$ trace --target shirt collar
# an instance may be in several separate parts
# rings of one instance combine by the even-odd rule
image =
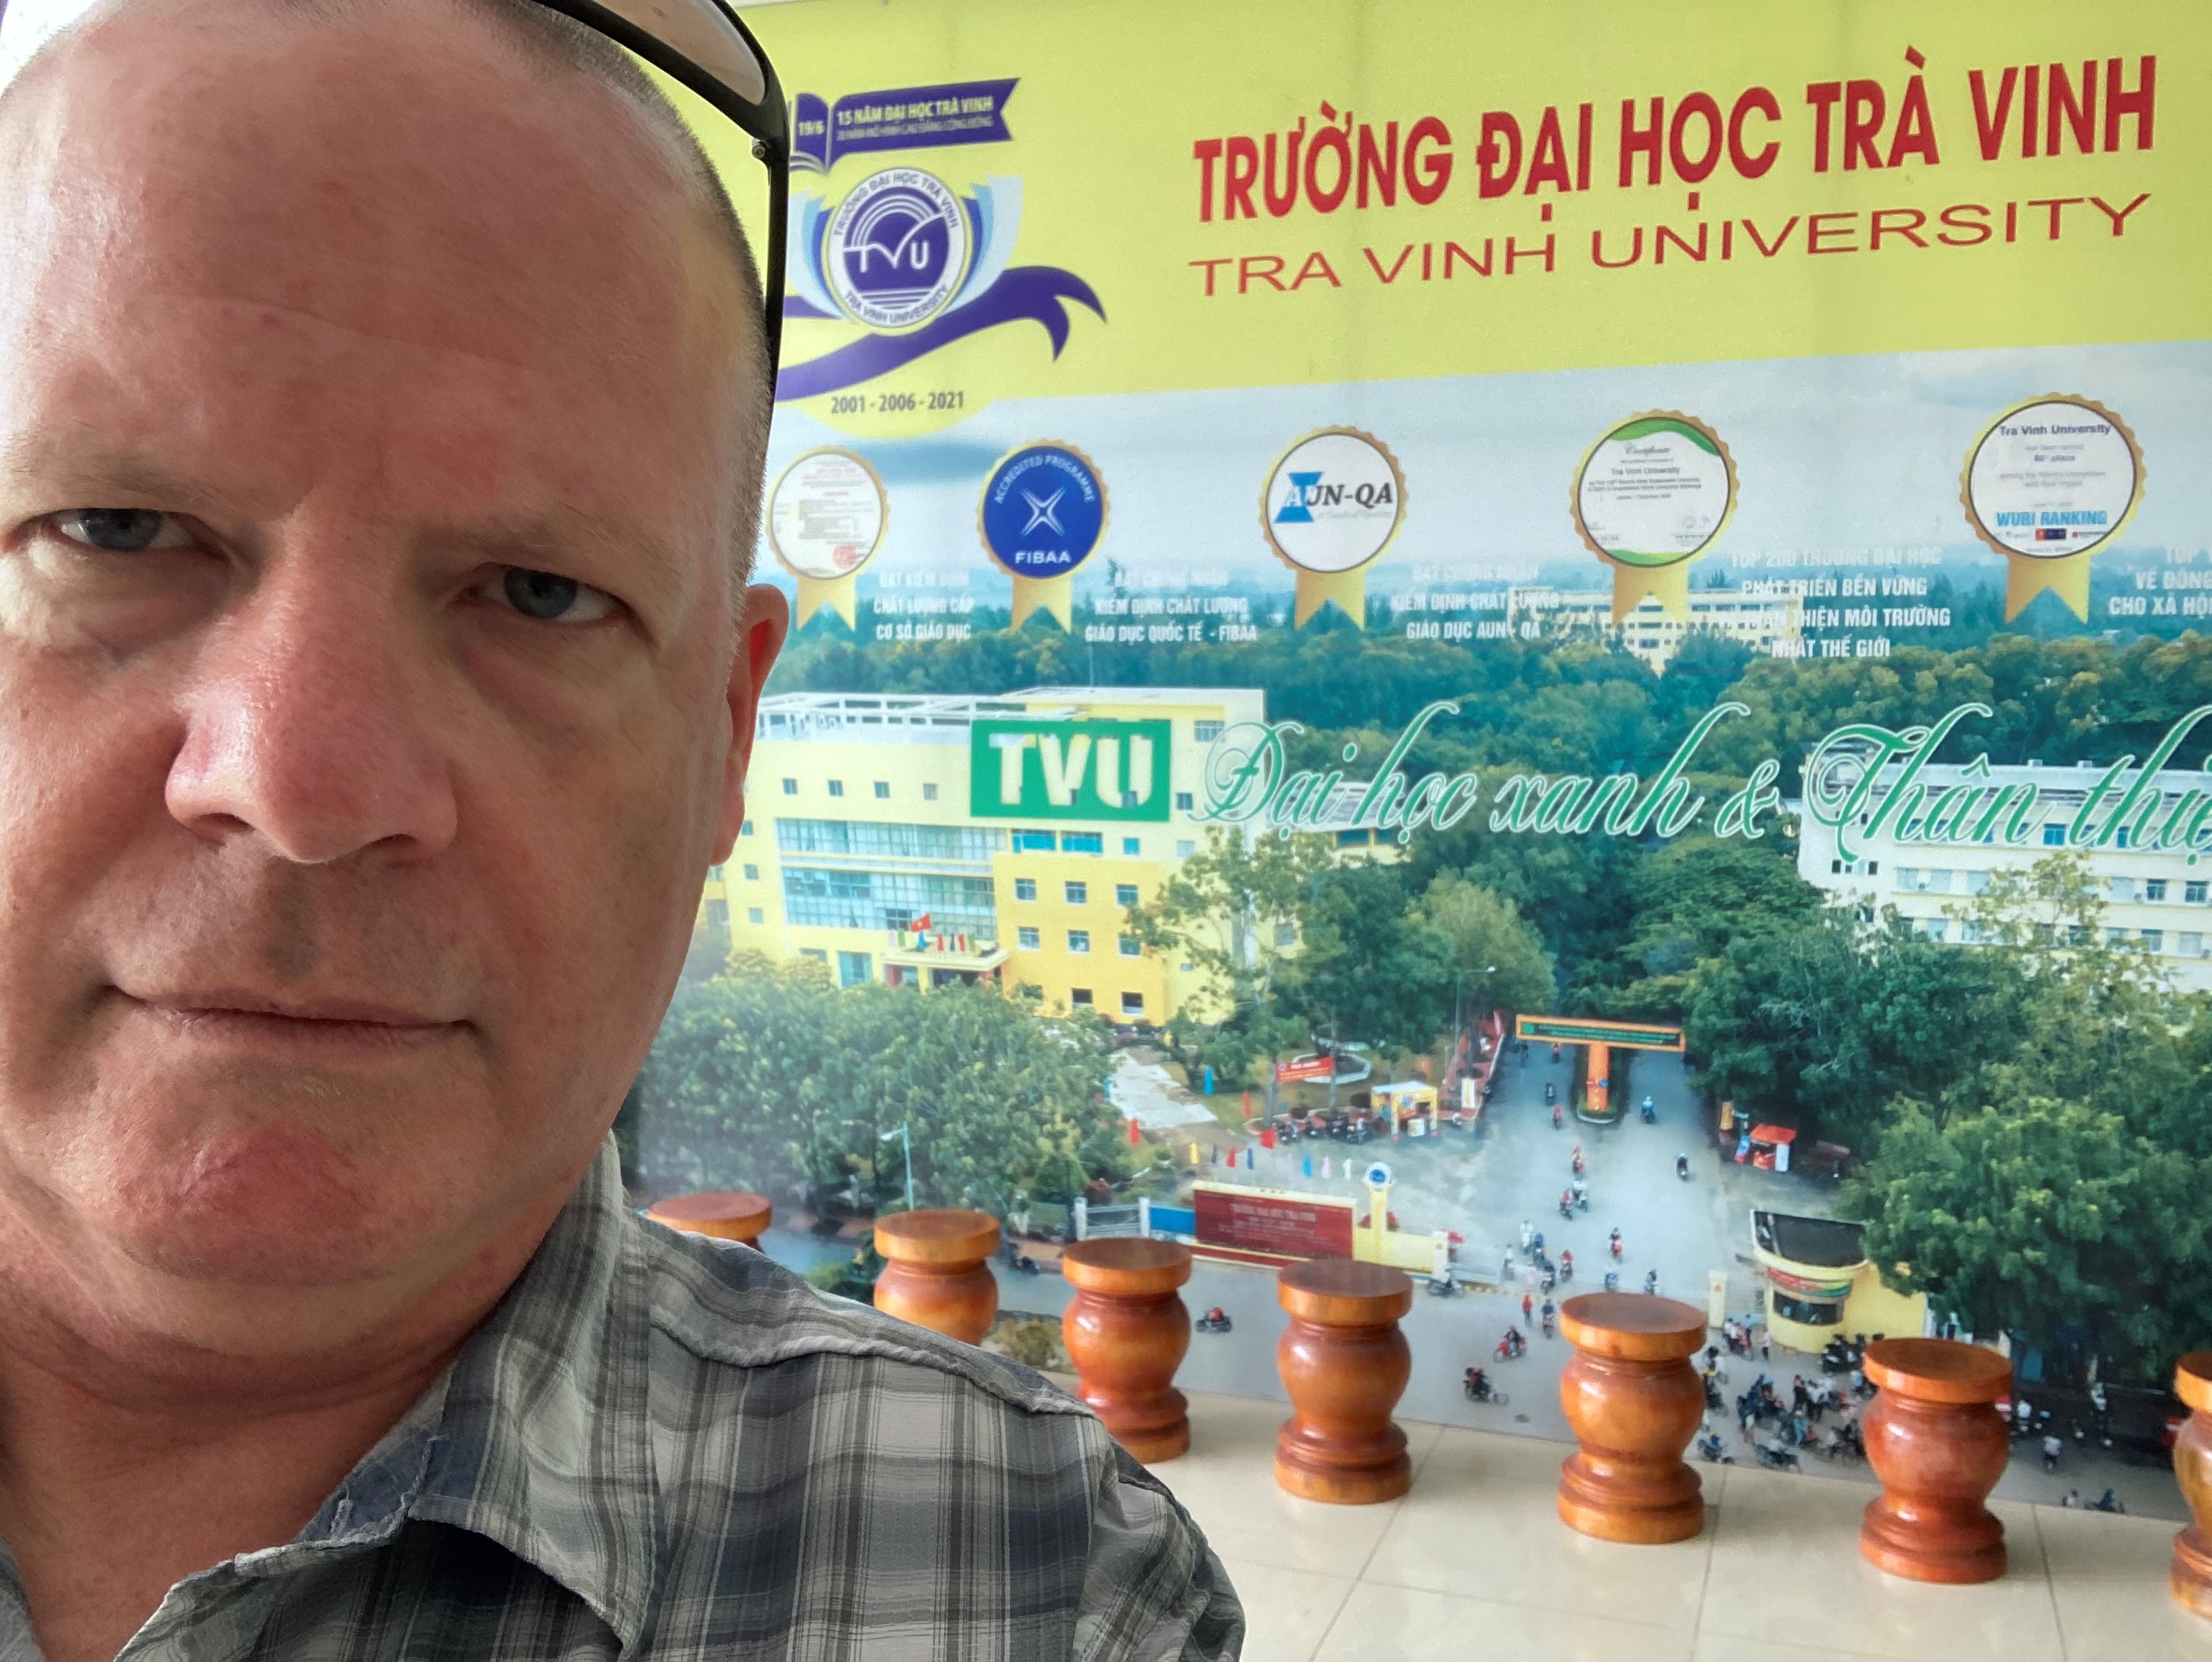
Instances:
[[[496,1542],[576,1594],[615,1632],[626,1653],[638,1642],[653,1604],[665,1543],[653,1464],[647,1397],[649,1322],[641,1233],[631,1226],[611,1136],[562,1209],[522,1275],[457,1358],[446,1383],[442,1417],[409,1514],[474,1531]]]

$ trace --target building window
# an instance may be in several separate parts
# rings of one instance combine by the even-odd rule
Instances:
[[[782,794],[787,796],[796,796],[799,793],[799,782],[794,777],[785,777],[781,781]]]
[[[801,959],[826,965],[828,959],[827,949],[810,948],[801,948],[799,953]]]
[[[2203,956],[2203,937],[2202,932],[2180,932],[2177,938],[2177,950],[2181,956],[2191,958]]]
[[[2108,880],[2108,895],[2112,901],[2121,903],[2133,902],[2136,898],[2136,880],[2130,876],[2113,876]]]
[[[1018,930],[1018,947],[1024,951],[1036,951],[1041,949],[1041,930],[1035,927],[1019,927]]]
[[[1179,840],[1176,844],[1176,859],[1186,860],[1193,857],[1195,853],[1195,842],[1188,840]]]
[[[1989,890],[1990,883],[1990,874],[1986,869],[1965,872],[1965,892],[1970,895],[1985,894]]]
[[[741,825],[741,836],[751,837],[755,834],[755,823],[748,819]]]
[[[1061,846],[1064,852],[1100,855],[1103,853],[1104,842],[1103,834],[1073,832],[1064,833]]]
[[[1066,880],[1064,885],[1064,896],[1066,904],[1072,905],[1083,905],[1087,904],[1087,883],[1080,880]]]
[[[876,800],[889,800],[890,794],[890,787],[889,782],[884,781],[875,781],[873,784],[873,794]]]
[[[1050,852],[1057,848],[1056,834],[1048,830],[1026,829],[1015,831],[1012,834],[1012,847],[1015,852]]]
[[[1141,839],[1135,837],[1126,837],[1122,839],[1121,849],[1122,854],[1126,856],[1134,857],[1141,855]]]
[[[1017,901],[1033,902],[1037,898],[1036,880],[1030,878],[1017,878],[1014,881],[1014,898]]]
[[[775,823],[778,848],[788,852],[937,860],[983,864],[1006,847],[1006,832],[994,827],[781,818]]]
[[[841,798],[844,795],[843,783],[841,780],[832,779],[827,782],[828,794],[833,798]]]
[[[2168,892],[2168,879],[2151,879],[2144,880],[2142,898],[2147,903],[2161,904],[2166,902]]]
[[[2047,847],[2063,847],[2065,843],[2065,826],[2055,824],[2048,824],[2042,828],[2042,843]]]
[[[2212,882],[2200,880],[2185,882],[2184,902],[2191,904],[2206,904],[2209,893],[2212,893]]]
[[[1194,737],[1196,743],[1202,744],[1210,744],[1219,739],[1224,729],[1224,722],[1219,720],[1198,720],[1194,722]]]
[[[2090,926],[2077,924],[2069,927],[2067,933],[2067,944],[2071,947],[2086,947],[2091,943],[2092,933]]]
[[[1087,954],[1091,949],[1091,938],[1088,930],[1069,930],[1067,934],[1067,950],[1072,953]]]
[[[759,907],[749,907],[747,910],[747,917],[750,924],[757,926],[764,924],[764,910]]]
[[[2108,928],[2106,931],[2106,943],[2107,947],[2117,947],[2125,944],[2127,931],[2119,928]]]
[[[786,865],[781,873],[786,919],[795,926],[890,930],[910,928],[915,919],[927,913],[938,932],[967,934],[986,941],[997,940],[995,896],[991,879],[956,874],[860,871]]]
[[[1145,1013],[1145,998],[1143,993],[1133,992],[1124,992],[1121,997],[1121,1008],[1122,1015],[1141,1017]]]
[[[1844,863],[1840,858],[1832,858],[1831,863],[1832,874],[1841,874],[1844,868]]]
[[[725,867],[720,863],[710,866],[708,872],[709,878],[716,881],[722,881],[725,877]]]
[[[2164,931],[2157,928],[2147,928],[2142,931],[2142,943],[2146,951],[2154,954],[2164,953]]]
[[[1922,880],[1923,874],[1917,868],[1899,868],[1896,874],[1896,888],[1902,892],[1922,892],[1925,886]]]
[[[1071,989],[1070,1000],[1072,1007],[1079,1009],[1090,1009],[1093,1004],[1092,990],[1088,988],[1077,987]]]
[[[1139,937],[1133,934],[1123,934],[1118,936],[1118,950],[1121,956],[1130,958],[1141,957],[1142,947]]]
[[[1123,909],[1133,908],[1139,904],[1138,886],[1134,884],[1116,884],[1115,888],[1115,904]]]
[[[1877,875],[1880,869],[1879,861],[1875,860],[1868,860],[1867,864],[1867,873],[1869,876]]]
[[[922,787],[922,800],[932,802],[939,801],[939,785],[934,782],[925,782]]]
[[[1948,940],[1948,920],[1938,917],[1925,920],[1924,931],[1927,939],[1931,941],[1942,942]]]
[[[1176,811],[1187,813],[1194,811],[1194,798],[1193,793],[1186,792],[1176,792],[1174,797],[1174,807]]]
[[[849,988],[872,980],[872,958],[869,953],[841,950],[838,953],[838,976],[840,986]]]
[[[2115,847],[2121,849],[2128,849],[2130,845],[2130,828],[2122,828],[2118,831],[2115,840]]]
[[[744,880],[749,881],[759,881],[758,865],[747,863],[742,867]]]
[[[1276,925],[1273,931],[1273,945],[1279,948],[1290,947],[1297,942],[1297,929],[1295,922],[1283,922]]]

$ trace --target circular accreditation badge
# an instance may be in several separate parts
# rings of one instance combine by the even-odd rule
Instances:
[[[2091,399],[2050,395],[2008,411],[1984,432],[1968,457],[1962,495],[1969,519],[1978,535],[1997,552],[2032,558],[2053,559],[2088,553],[2116,533],[2132,513],[2143,489],[2143,462],[2133,434],[2115,413]]]
[[[1378,557],[1404,521],[1405,481],[1395,457],[1376,437],[1356,429],[1331,427],[1301,438],[1278,460],[1268,478],[1262,497],[1262,525],[1269,545],[1283,561],[1298,571],[1330,576],[1355,571]]]
[[[1055,441],[1038,441],[1015,450],[1001,460],[988,478],[979,509],[979,529],[987,551],[1001,568],[1016,578],[1041,581],[1073,575],[1097,549],[1105,526],[1109,504],[1103,479],[1091,460],[1073,447]]]
[[[1574,482],[1572,512],[1578,532],[1592,551],[1625,564],[1649,569],[1672,565],[1695,557],[1717,537],[1735,506],[1737,478],[1728,450],[1713,429],[1679,411],[1656,411],[1634,417],[1606,434],[1585,458]]]
[[[771,491],[767,518],[769,545],[779,562],[794,575],[822,582],[855,576],[878,550],[888,523],[887,496],[880,478],[863,457],[835,447],[813,449],[795,459],[778,478]]]

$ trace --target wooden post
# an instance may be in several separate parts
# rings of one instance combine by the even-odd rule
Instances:
[[[742,1191],[709,1191],[670,1196],[651,1206],[647,1215],[651,1220],[678,1230],[735,1241],[757,1248],[757,1239],[772,1221],[772,1204],[766,1197]]]
[[[2009,1362],[1994,1351],[1953,1341],[1922,1338],[1881,1340],[1867,1347],[1863,1367],[1880,1391],[1863,1416],[1862,1429],[1869,1460],[1883,1484],[1883,1494],[1865,1507],[1861,1534],[1862,1555],[1887,1573],[1921,1581],[1965,1585],[2002,1577],[2007,1564],[2002,1525],[1984,1504],[2008,1464],[2009,1441],[2006,1425],[1993,1406],[2011,1387]]]
[[[1560,1308],[1561,1330],[1577,1351],[1559,1380],[1561,1405],[1580,1446],[1563,1464],[1557,1503],[1559,1517],[1571,1528],[1598,1538],[1635,1544],[1664,1543],[1698,1536],[1705,1522],[1700,1481],[1681,1458],[1705,1409],[1704,1392],[1689,1359],[1707,1342],[1705,1315],[1686,1303],[1641,1294],[1600,1292],[1567,1299]]]
[[[2169,1584],[2175,1600],[2198,1616],[2212,1620],[2212,1350],[2185,1355],[2178,1365],[2175,1391],[2193,1411],[2178,1439],[2174,1452],[2175,1471],[2195,1524],[2176,1535]]]
[[[1412,1306],[1412,1280],[1401,1271],[1371,1263],[1324,1258],[1287,1266],[1279,1272],[1279,1300],[1291,1318],[1278,1348],[1278,1369],[1295,1410],[1279,1432],[1275,1467],[1279,1485],[1296,1495],[1336,1504],[1367,1504],[1398,1497],[1410,1488],[1411,1467],[1405,1435],[1390,1417],[1410,1376],[1410,1349],[1397,1324]]]
[[[888,1262],[876,1285],[874,1304],[886,1313],[970,1344],[978,1343],[991,1328],[998,1306],[998,1287],[987,1262],[1000,1244],[1000,1224],[986,1214],[957,1209],[923,1209],[893,1214],[877,1220],[874,1239],[877,1250]]]
[[[1193,1253],[1179,1243],[1137,1238],[1089,1240],[1069,1246],[1061,1253],[1061,1269],[1076,1293],[1063,1317],[1063,1342],[1079,1377],[1080,1395],[1132,1456],[1147,1464],[1176,1458],[1190,1445],[1186,1398],[1171,1383],[1192,1339],[1189,1314],[1176,1290],[1189,1280]]]

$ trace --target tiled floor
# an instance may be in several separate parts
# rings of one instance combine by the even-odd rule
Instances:
[[[2186,1616],[2166,1595],[2172,1523],[2001,1502],[2012,1566],[2003,1580],[1978,1587],[1933,1587],[1884,1576],[1858,1556],[1856,1537],[1864,1488],[1735,1467],[1704,1466],[1709,1527],[1697,1540],[1655,1549],[1601,1543],[1565,1528],[1553,1507],[1561,1446],[1534,1440],[1408,1423],[1415,1484],[1404,1500],[1370,1507],[1337,1507],[1293,1499],[1274,1485],[1271,1454],[1282,1406],[1240,1397],[1193,1397],[1193,1452],[1157,1469],[1206,1530],[1238,1586],[1249,1618],[1249,1662],[1824,1662],[1823,1659],[1907,1659],[1913,1662],[2212,1662],[2212,1623]]]

